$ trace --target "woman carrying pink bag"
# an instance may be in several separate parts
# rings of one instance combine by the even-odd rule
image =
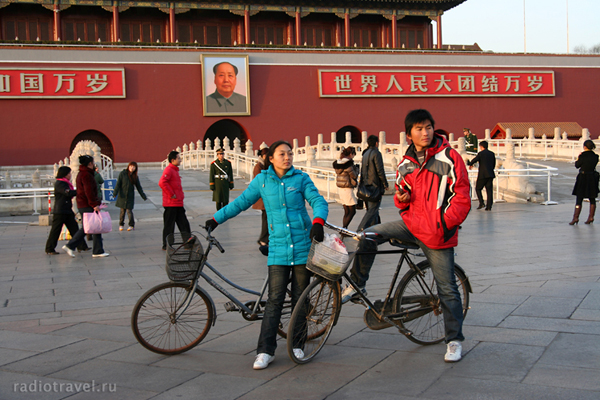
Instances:
[[[97,192],[97,185],[94,176],[94,158],[88,155],[84,155],[79,157],[80,166],[78,175],[76,180],[77,194],[76,199],[78,208],[82,215],[83,229],[79,230],[67,244],[63,248],[71,257],[75,257],[74,249],[84,240],[85,232],[87,232],[86,225],[86,213],[100,212],[101,201],[98,197]],[[92,257],[106,257],[110,254],[105,252],[103,247],[101,234],[92,234],[93,242]]]

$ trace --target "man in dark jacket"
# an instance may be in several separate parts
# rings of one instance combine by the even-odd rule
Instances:
[[[213,191],[213,201],[216,202],[216,207],[217,211],[229,203],[229,192],[234,186],[233,174],[231,162],[224,158],[224,149],[220,147],[217,151],[217,159],[212,162],[210,167],[209,178],[210,189]]]
[[[476,193],[479,201],[479,205],[477,209],[481,209],[485,207],[485,211],[491,211],[493,202],[493,180],[496,176],[494,171],[496,162],[495,155],[492,151],[488,150],[488,145],[487,141],[482,141],[479,145],[480,151],[475,158],[467,162],[470,170],[474,164],[478,162],[479,164],[478,175],[476,183]],[[482,190],[485,186],[486,189],[487,205],[483,202]]]
[[[79,230],[67,244],[63,248],[71,257],[75,257],[73,250],[84,240],[85,220],[83,217],[85,213],[100,212],[101,199],[98,198],[98,189],[96,181],[94,177],[94,160],[92,156],[84,155],[79,157],[80,166],[76,181],[77,194],[76,196],[77,206],[82,216],[82,221],[83,229]],[[104,251],[101,234],[92,234],[93,242],[92,255],[94,258],[101,257],[106,257],[110,254]]]
[[[181,162],[181,158],[178,151],[171,151],[168,156],[168,164],[164,171],[159,181],[159,186],[162,188],[164,213],[163,216],[164,223],[163,234],[163,244],[162,249],[166,251],[167,240],[167,236],[173,233],[175,224],[177,224],[179,231],[183,234],[189,235],[191,231],[184,207],[184,195],[182,187],[181,180],[179,173],[179,166]]]
[[[372,135],[367,138],[368,148],[362,153],[361,184],[379,187],[379,192],[383,195],[384,191],[388,189],[389,186],[386,178],[382,155],[378,148],[379,140],[377,136]],[[381,203],[381,197],[376,201],[369,201],[365,200],[365,204],[367,211],[358,226],[358,232],[380,222],[379,214],[379,210]]]
[[[445,357],[445,362],[455,362],[461,360],[463,312],[462,304],[454,273],[454,248],[458,242],[458,229],[467,217],[471,203],[469,194],[470,188],[467,170],[461,156],[452,148],[444,137],[434,133],[434,120],[429,112],[423,109],[410,111],[405,120],[407,136],[412,142],[397,169],[396,192],[394,199],[395,204],[400,210],[401,220],[388,222],[365,229],[363,238],[361,238],[357,251],[373,252],[377,250],[377,245],[395,239],[408,244],[415,244],[419,246],[429,261],[437,286],[443,312],[447,350]],[[355,262],[351,272],[352,279],[365,294],[365,285],[375,258],[374,253],[355,257]],[[349,285],[342,294],[342,303],[349,301],[355,293],[354,289]]]

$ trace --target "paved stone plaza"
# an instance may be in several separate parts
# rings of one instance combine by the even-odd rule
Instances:
[[[0,217],[0,399],[272,399],[561,399],[600,399],[600,265],[598,246],[600,235],[597,225],[569,226],[575,200],[570,194],[576,171],[571,164],[550,163],[561,168],[561,174],[554,179],[552,197],[561,203],[552,207],[533,204],[496,204],[491,212],[473,210],[461,229],[456,261],[468,274],[474,290],[465,324],[464,359],[456,364],[443,363],[445,345],[417,346],[392,328],[371,332],[363,323],[363,307],[346,304],[326,346],[310,364],[296,366],[287,356],[284,341],[280,341],[275,360],[265,371],[252,370],[260,322],[247,322],[238,314],[224,311],[224,297],[203,282],[216,303],[218,319],[201,345],[184,354],[168,357],[149,352],[136,342],[130,327],[130,313],[137,299],[152,286],[166,281],[165,254],[161,249],[162,213],[158,170],[141,170],[142,185],[150,200],[144,202],[138,196],[134,212],[138,220],[135,232],[117,231],[118,210],[111,206],[114,232],[104,235],[104,246],[110,257],[93,260],[89,251],[71,259],[58,248],[59,256],[45,256],[43,247],[50,228],[27,224],[35,217]],[[236,282],[258,291],[266,273],[266,258],[259,253],[256,241],[260,228],[260,213],[251,209],[218,228],[215,233],[227,251],[223,254],[213,251],[211,263]],[[194,228],[214,213],[206,172],[182,171],[187,213]],[[397,259],[383,255],[376,262],[367,286],[370,295],[383,295]],[[381,214],[383,220],[399,218],[391,197],[385,197]],[[331,203],[329,221],[341,223],[342,207]],[[233,196],[238,195],[245,182],[238,178]],[[350,228],[356,227],[364,212],[359,210]],[[588,217],[586,202],[581,218]]]

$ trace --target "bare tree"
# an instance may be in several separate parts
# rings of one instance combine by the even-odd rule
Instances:
[[[597,44],[589,48],[586,48],[588,47],[582,45],[576,46],[572,49],[574,53],[587,54],[600,54],[600,44]]]

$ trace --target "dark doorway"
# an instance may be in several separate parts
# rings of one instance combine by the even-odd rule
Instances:
[[[336,142],[339,143],[345,143],[346,137],[346,132],[351,132],[351,143],[361,143],[361,131],[356,127],[348,125],[341,128],[336,132]]]
[[[204,146],[206,143],[206,139],[210,139],[212,148],[214,148],[215,139],[219,138],[222,146],[225,136],[229,139],[232,150],[234,146],[234,140],[238,137],[240,141],[241,151],[245,153],[246,147],[246,143],[248,139],[248,135],[242,126],[233,120],[228,119],[224,119],[214,123],[214,124],[209,127],[205,134],[203,141]]]
[[[78,134],[73,140],[71,144],[69,154],[71,154],[76,146],[79,142],[85,140],[89,140],[95,142],[100,148],[102,154],[110,158],[114,163],[114,149],[112,144],[110,140],[107,136],[100,132],[95,130],[87,130]]]

